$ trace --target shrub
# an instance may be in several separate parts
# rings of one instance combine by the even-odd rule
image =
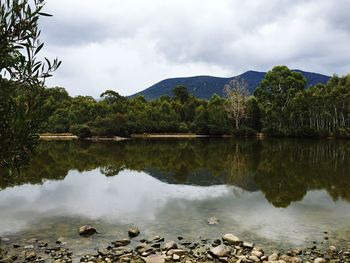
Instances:
[[[72,133],[80,138],[90,138],[92,135],[90,128],[86,125],[73,125],[70,130]]]

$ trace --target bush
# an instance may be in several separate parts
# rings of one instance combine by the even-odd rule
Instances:
[[[90,138],[92,135],[90,128],[86,125],[73,125],[70,130],[72,133],[80,138]]]
[[[241,137],[252,137],[256,135],[257,131],[251,128],[247,127],[243,127],[238,130],[234,130],[233,132],[233,135]]]
[[[265,128],[261,131],[266,135],[268,136],[277,137],[284,136],[283,132],[282,132],[276,128],[271,127],[269,128]]]
[[[334,136],[337,138],[350,138],[350,129],[348,128],[339,128],[338,130],[334,132]]]
[[[302,129],[298,129],[294,131],[289,132],[288,136],[293,137],[318,137],[322,134],[315,129],[313,128],[304,128]]]

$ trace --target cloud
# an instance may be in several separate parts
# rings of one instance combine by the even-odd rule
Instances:
[[[64,86],[73,95],[82,94],[96,97],[106,89],[114,89],[124,95],[135,93],[165,78],[182,76],[203,75],[234,76],[251,69],[265,71],[279,64],[285,64],[290,67],[327,74],[345,74],[350,73],[350,19],[346,11],[350,9],[350,2],[346,0],[333,1],[327,0],[281,0],[265,1],[261,0],[239,1],[222,0],[218,1],[188,0],[152,0],[148,1],[134,0],[125,1],[117,0],[69,0],[51,1],[47,2],[46,11],[53,14],[54,18],[43,18],[41,23],[47,56],[58,56],[63,62],[62,67],[47,84]]]

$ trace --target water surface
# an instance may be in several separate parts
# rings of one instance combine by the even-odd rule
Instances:
[[[164,140],[132,140],[120,142],[42,142],[31,166],[20,174],[10,178],[0,177],[0,236],[8,236],[15,240],[34,238],[54,240],[62,236],[73,246],[81,252],[126,236],[126,230],[131,226],[139,226],[144,237],[151,237],[158,234],[174,240],[179,234],[190,240],[201,238],[214,239],[227,232],[232,232],[247,241],[251,241],[268,248],[304,247],[315,241],[330,244],[346,244],[350,237],[350,173],[350,142],[327,140],[261,140],[207,139]],[[101,234],[86,239],[77,236],[77,228],[84,224],[90,224],[97,227]],[[220,218],[220,224],[213,226],[207,225],[207,219],[213,216]]]

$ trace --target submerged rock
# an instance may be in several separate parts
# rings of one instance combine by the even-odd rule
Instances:
[[[86,225],[85,225],[81,227],[80,227],[78,231],[80,236],[82,236],[87,237],[92,235],[98,232],[97,231],[95,228],[94,228],[90,226]]]
[[[208,224],[211,225],[215,225],[219,224],[219,220],[220,221],[218,218],[214,217],[210,217],[208,220]]]
[[[111,243],[116,247],[121,247],[129,245],[131,242],[129,239],[120,239],[122,240],[118,240],[114,242]]]
[[[140,234],[140,230],[136,227],[132,227],[134,228],[131,228],[128,230],[128,234],[130,238],[132,238],[136,237]]]

